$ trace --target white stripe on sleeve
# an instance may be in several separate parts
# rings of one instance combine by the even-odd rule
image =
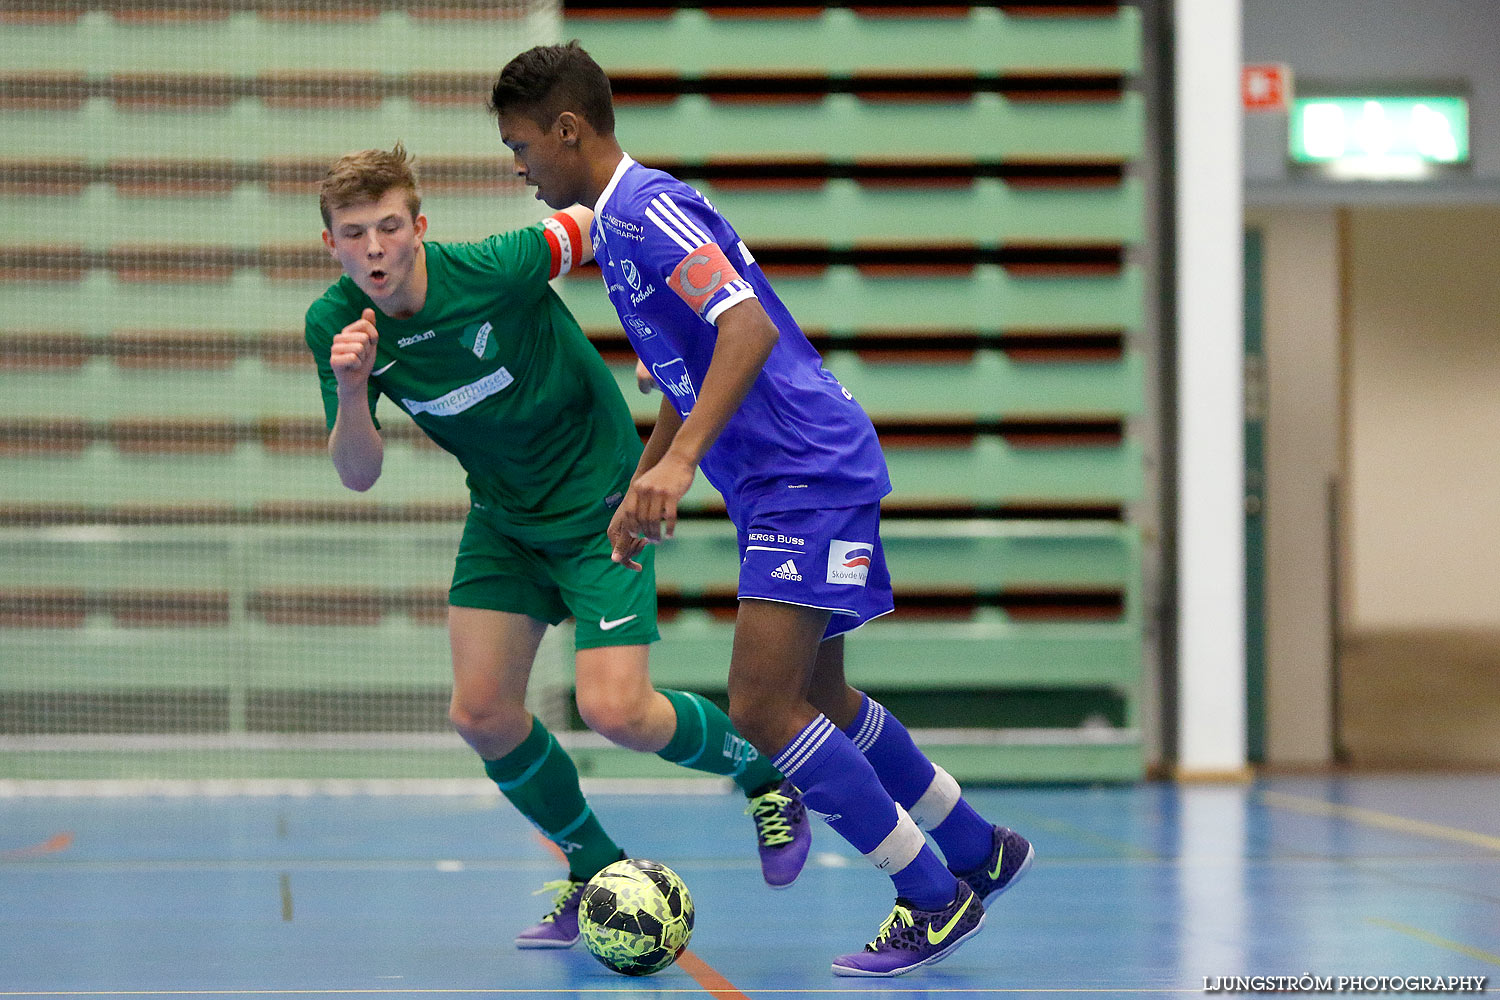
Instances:
[[[664,203],[669,212],[675,216],[681,225],[700,240],[700,245],[713,242],[713,238],[696,225],[676,204],[667,193],[663,193],[658,200]]]
[[[703,318],[710,323],[715,323],[718,317],[730,307],[746,299],[756,298],[753,289],[746,285],[741,289],[726,296],[717,302],[703,314]]]
[[[680,235],[676,228],[669,225],[655,212],[654,208],[647,207],[645,215],[681,247],[685,253],[690,253],[702,244],[691,244]]]

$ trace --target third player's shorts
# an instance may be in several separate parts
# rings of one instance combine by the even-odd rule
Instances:
[[[500,531],[483,511],[470,508],[459,548],[448,599],[452,605],[524,614],[553,625],[571,616],[576,618],[575,643],[578,649],[647,644],[658,639],[653,546],[648,546],[635,559],[644,567],[637,573],[611,560],[611,546],[603,530],[582,538],[536,542],[523,541]]]
[[[879,535],[879,503],[824,510],[775,511],[748,516],[745,527],[736,530],[742,559],[737,596],[795,604],[834,612],[823,638],[838,636],[894,609],[891,581]]]

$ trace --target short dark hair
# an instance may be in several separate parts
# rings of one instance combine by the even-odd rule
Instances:
[[[575,38],[564,45],[537,46],[513,58],[503,68],[493,88],[489,108],[497,116],[512,110],[528,116],[543,129],[549,128],[559,115],[567,110],[577,112],[601,135],[614,135],[615,123],[611,89],[607,75]]]

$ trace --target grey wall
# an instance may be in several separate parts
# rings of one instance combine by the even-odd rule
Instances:
[[[1327,764],[1333,752],[1332,615],[1333,582],[1329,571],[1335,543],[1328,514],[1329,484],[1340,472],[1339,229],[1334,209],[1256,210],[1247,214],[1247,225],[1260,229],[1265,253],[1263,346],[1267,376],[1265,547],[1266,625],[1266,761],[1279,765]]]
[[[1342,183],[1287,175],[1285,114],[1244,116],[1246,201],[1266,240],[1265,335],[1270,407],[1267,425],[1267,752],[1270,763],[1296,766],[1329,761],[1332,669],[1328,582],[1330,552],[1339,551],[1343,640],[1351,641],[1371,630],[1442,626],[1500,629],[1493,598],[1500,539],[1489,498],[1500,490],[1491,471],[1500,421],[1494,400],[1500,305],[1493,290],[1500,255],[1492,236],[1500,222],[1500,0],[1243,0],[1243,61],[1287,63],[1297,78],[1343,83],[1459,80],[1469,85],[1471,160],[1470,174],[1416,183]],[[1326,491],[1330,476],[1342,481],[1342,539],[1329,536]]]
[[[1466,80],[1470,87],[1472,178],[1485,186],[1500,185],[1500,0],[1243,0],[1243,51],[1245,63],[1287,63],[1297,77],[1356,82],[1376,80]],[[1286,116],[1279,114],[1250,114],[1245,121],[1245,176],[1251,186],[1286,181]],[[1461,181],[1449,186],[1464,190],[1473,184]]]
[[[1500,635],[1500,474],[1495,460],[1500,450],[1500,244],[1500,207],[1370,207],[1352,213],[1349,240],[1347,384],[1348,388],[1348,627],[1354,632],[1401,629],[1472,629]]]

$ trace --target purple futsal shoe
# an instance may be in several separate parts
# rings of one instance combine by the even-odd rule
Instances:
[[[579,940],[579,907],[586,882],[572,879],[564,879],[546,883],[538,893],[550,891],[555,893],[553,909],[536,924],[518,934],[515,940],[516,947],[524,949],[565,948],[572,946]]]
[[[801,872],[810,850],[811,830],[800,793],[790,781],[783,779],[778,785],[766,792],[750,799],[745,812],[753,817],[764,880],[771,888],[780,889],[790,886]]]
[[[956,876],[967,883],[984,904],[989,904],[1018,881],[1031,865],[1035,855],[1034,849],[1028,840],[1019,834],[1005,827],[995,826],[992,833],[992,849],[986,861],[977,868],[968,872],[954,872]]]
[[[966,882],[960,879],[953,903],[937,911],[916,910],[905,899],[899,899],[874,940],[860,952],[842,956],[834,960],[831,971],[837,976],[894,977],[942,960],[980,930],[984,921],[984,906]]]

